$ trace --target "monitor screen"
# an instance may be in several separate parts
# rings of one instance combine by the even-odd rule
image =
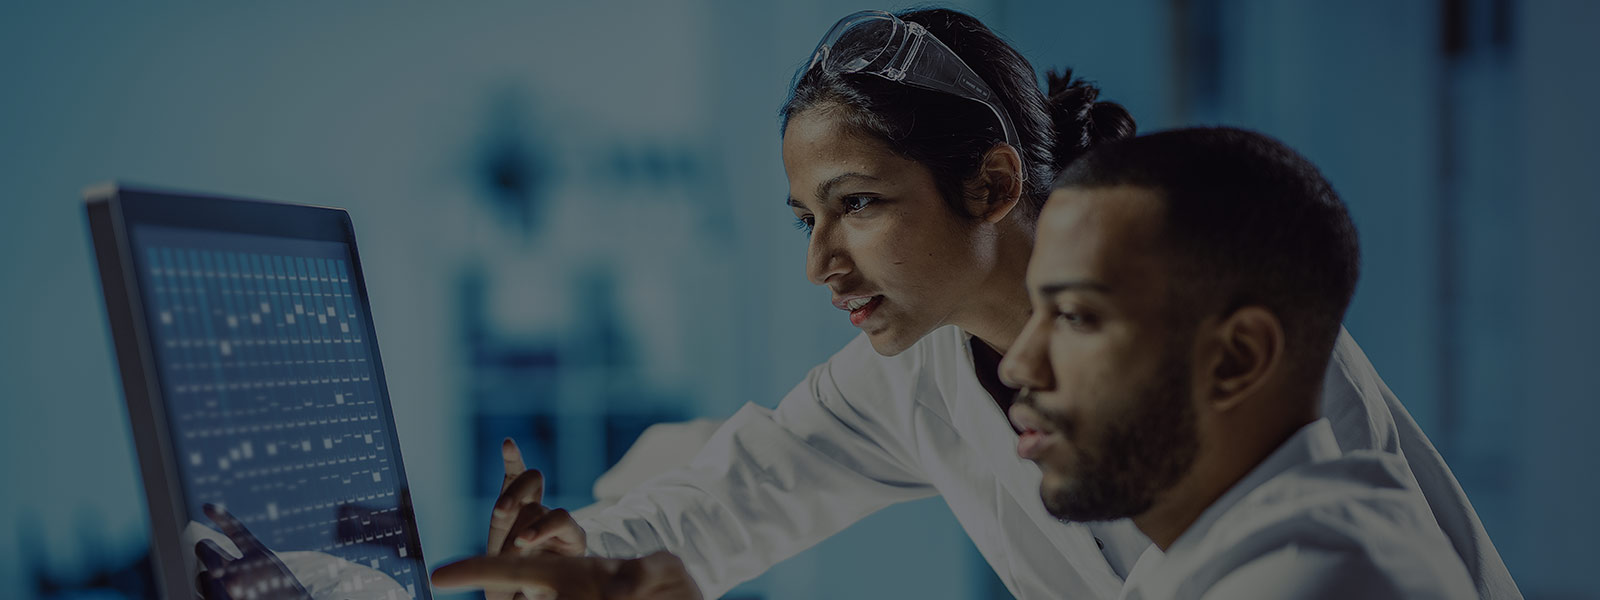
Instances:
[[[399,458],[361,286],[355,274],[352,247],[344,242],[131,223],[129,241],[165,412],[168,435],[190,521],[210,525],[201,508],[206,504],[220,505],[246,525],[257,538],[274,551],[332,556],[327,575],[343,587],[360,586],[364,578],[349,571],[373,569],[393,580],[390,589],[414,598],[426,585]],[[303,580],[306,561],[285,561]],[[349,562],[362,568],[337,572]]]

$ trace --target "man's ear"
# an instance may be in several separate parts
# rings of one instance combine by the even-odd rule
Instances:
[[[1284,331],[1280,319],[1265,307],[1251,305],[1238,309],[1215,325],[1214,334],[1216,351],[1210,361],[1211,386],[1206,402],[1219,412],[1226,412],[1257,395],[1260,390],[1287,365]]]
[[[996,144],[984,157],[975,176],[966,183],[967,212],[990,223],[998,223],[1008,215],[1018,204],[1024,189],[1021,158],[1016,149],[1007,144]]]

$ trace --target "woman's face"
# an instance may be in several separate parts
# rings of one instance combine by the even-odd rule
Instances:
[[[831,289],[834,305],[868,336],[877,353],[889,356],[899,354],[933,329],[962,319],[962,311],[975,304],[986,275],[994,269],[997,240],[991,223],[955,214],[938,192],[931,172],[920,164],[892,153],[881,141],[851,132],[835,110],[817,106],[790,117],[783,141],[783,159],[790,186],[789,203],[802,227],[809,231],[807,279]]]

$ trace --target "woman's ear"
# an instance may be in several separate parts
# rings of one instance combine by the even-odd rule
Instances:
[[[985,154],[976,176],[966,185],[968,213],[991,223],[997,223],[1006,217],[1018,204],[1024,189],[1021,159],[1016,149],[1007,144],[998,144]]]
[[[1285,365],[1285,335],[1280,321],[1272,312],[1261,306],[1245,306],[1224,319],[1216,326],[1215,334],[1218,350],[1212,362],[1211,387],[1206,402],[1219,412],[1225,412],[1255,396]]]

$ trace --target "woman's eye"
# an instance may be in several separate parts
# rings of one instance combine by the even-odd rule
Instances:
[[[808,236],[811,234],[814,226],[814,218],[810,216],[807,216],[796,218],[793,225],[795,229],[802,231]]]
[[[843,199],[842,203],[845,213],[851,213],[858,212],[866,207],[874,201],[874,198],[863,196],[851,196]]]

